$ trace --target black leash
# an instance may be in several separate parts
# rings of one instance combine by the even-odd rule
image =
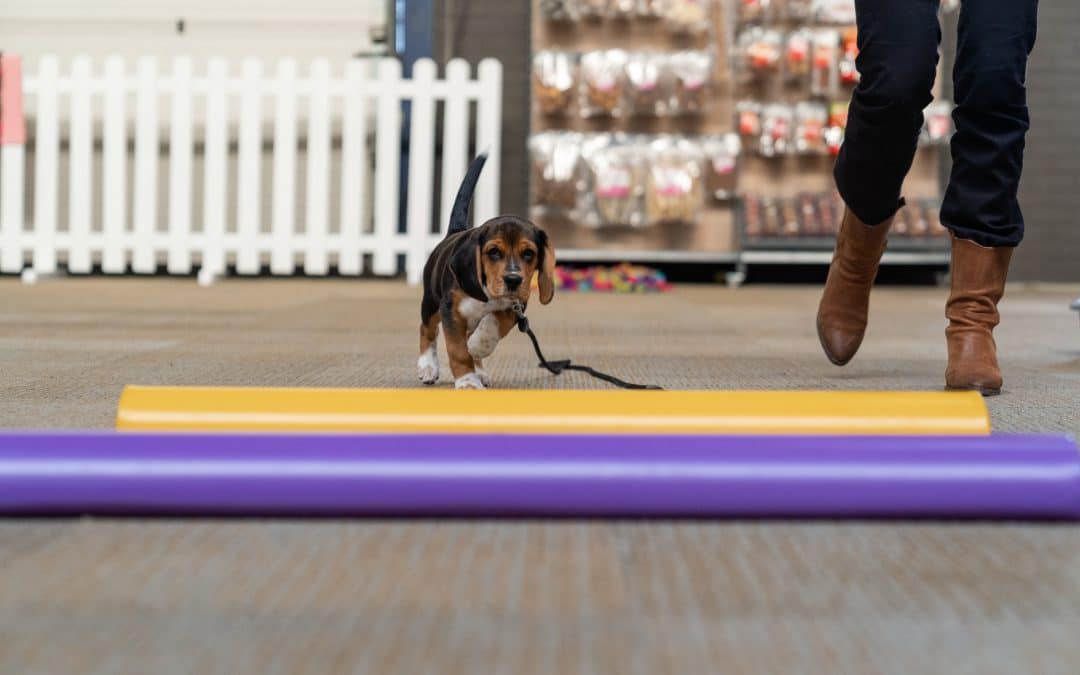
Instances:
[[[545,359],[541,351],[537,338],[530,327],[523,305],[516,304],[511,308],[517,316],[517,325],[520,331],[527,334],[533,345],[537,356],[540,361],[539,365],[555,375],[560,375],[563,371],[570,370],[584,372],[594,377],[625,389],[640,390],[663,390],[661,386],[631,383],[601,372],[587,366],[572,364],[570,359],[560,360],[552,362]]]

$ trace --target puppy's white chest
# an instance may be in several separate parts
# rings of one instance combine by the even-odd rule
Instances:
[[[481,302],[471,298],[464,298],[458,305],[458,311],[466,321],[469,330],[473,330],[478,324],[483,317],[496,311],[501,311],[511,308],[512,300],[506,299],[490,300],[486,302]]]

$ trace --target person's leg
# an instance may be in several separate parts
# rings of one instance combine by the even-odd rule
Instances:
[[[856,0],[859,55],[856,62],[860,77],[849,108],[845,137],[834,170],[837,187],[847,207],[837,235],[836,248],[816,320],[819,338],[828,358],[836,365],[844,365],[855,355],[865,332],[871,291],[892,219],[902,203],[900,189],[913,160],[923,120],[923,109],[930,103],[937,65],[940,36],[937,0]]]
[[[987,395],[999,394],[1003,379],[998,364],[992,331],[999,321],[997,305],[1003,295],[1012,250],[1023,238],[1024,224],[1017,198],[1025,136],[1029,124],[1025,88],[1027,58],[1035,43],[1037,0],[969,0],[961,4],[956,63],[953,72],[956,132],[951,141],[953,166],[941,210],[942,223],[953,233],[951,293],[945,308],[949,323],[946,332],[949,358],[946,373],[947,389],[975,389]]]

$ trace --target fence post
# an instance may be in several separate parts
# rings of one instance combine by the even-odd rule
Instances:
[[[24,189],[25,123],[22,107],[21,59],[18,55],[0,56],[0,159],[0,244],[0,272],[20,272],[23,266],[22,235],[24,224],[24,208],[23,199]]]
[[[55,56],[43,56],[38,65],[38,86],[36,94],[37,120],[34,160],[35,187],[34,193],[33,258],[32,266],[35,272],[42,274],[56,273],[57,249],[56,245],[59,155],[59,117],[57,88],[58,62]]]
[[[79,56],[72,63],[70,108],[69,163],[69,243],[67,268],[70,273],[89,273],[93,270],[90,246],[93,131],[93,117],[91,87],[91,62],[87,56]]]
[[[399,85],[402,71],[400,62],[395,59],[385,58],[380,61],[378,69],[379,93],[377,105],[377,124],[374,201],[374,239],[373,272],[380,275],[393,275],[396,271],[396,257],[395,242],[397,238],[399,205],[399,170],[401,138],[401,97]]]
[[[306,162],[307,166],[305,236],[304,273],[310,275],[325,275],[328,271],[328,258],[326,242],[328,231],[328,201],[330,132],[329,127],[329,89],[330,67],[327,59],[317,59],[311,64],[310,73],[311,92],[309,100]]]
[[[137,274],[151,274],[156,272],[156,259],[154,243],[157,221],[158,168],[159,146],[158,113],[158,76],[156,60],[151,57],[139,58],[137,66],[134,175],[133,236],[132,269]]]
[[[169,274],[188,274],[191,270],[191,255],[190,244],[192,196],[191,191],[193,143],[192,116],[192,60],[188,57],[179,57],[174,60],[172,78],[172,106],[170,123],[171,127],[169,150],[170,158],[169,203],[167,267]]]
[[[102,259],[102,271],[108,275],[126,272],[126,244],[125,239],[127,214],[126,181],[127,146],[125,100],[126,96],[125,63],[116,56],[107,58],[104,64],[104,92],[102,219],[103,242]]]
[[[278,63],[275,86],[277,90],[275,109],[275,127],[273,149],[273,184],[274,188],[271,233],[271,273],[277,275],[291,274],[294,270],[294,256],[292,246],[295,224],[295,170],[297,149],[296,126],[296,107],[295,84],[297,68],[296,60],[284,59]]]
[[[481,91],[477,109],[477,145],[480,150],[488,150],[490,154],[476,189],[475,212],[477,221],[482,222],[499,214],[499,183],[501,172],[500,164],[501,152],[502,64],[496,59],[488,58],[479,62],[478,75]]]
[[[428,58],[421,58],[414,63],[412,73],[415,94],[412,99],[409,145],[407,224],[406,278],[408,284],[415,285],[421,282],[432,225],[432,211],[435,145],[434,140],[434,99],[432,91],[437,69],[434,61]]]
[[[345,78],[345,94],[342,129],[341,178],[341,209],[340,221],[341,247],[339,251],[338,266],[339,272],[344,275],[358,275],[361,271],[360,243],[362,227],[362,215],[366,197],[367,173],[367,112],[366,97],[360,90],[364,80],[365,63],[357,59],[351,59],[346,63]]]
[[[466,61],[456,57],[447,64],[446,71],[447,91],[443,128],[442,189],[439,232],[445,233],[448,227],[450,214],[459,185],[465,174],[467,167],[467,151],[469,131],[468,124],[468,99],[465,94],[470,74],[470,67]]]
[[[202,274],[220,275],[225,272],[225,256],[224,243],[225,233],[228,133],[226,80],[227,74],[226,62],[219,58],[213,58],[208,65],[204,151],[203,231],[204,235],[201,270]]]
[[[262,91],[262,63],[254,59],[248,59],[243,62],[242,71],[240,122],[238,144],[237,222],[238,244],[236,266],[238,274],[251,275],[258,274],[260,270],[258,243],[261,220]]]

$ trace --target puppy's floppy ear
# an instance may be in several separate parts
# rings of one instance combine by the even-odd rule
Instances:
[[[460,287],[467,295],[481,302],[486,302],[488,298],[484,290],[483,269],[481,262],[481,249],[479,237],[473,233],[462,239],[450,262],[451,271]]]
[[[555,253],[547,233],[543,230],[538,230],[535,242],[540,250],[539,270],[538,275],[539,297],[541,304],[549,304],[553,298],[555,290],[554,280],[556,260]]]

